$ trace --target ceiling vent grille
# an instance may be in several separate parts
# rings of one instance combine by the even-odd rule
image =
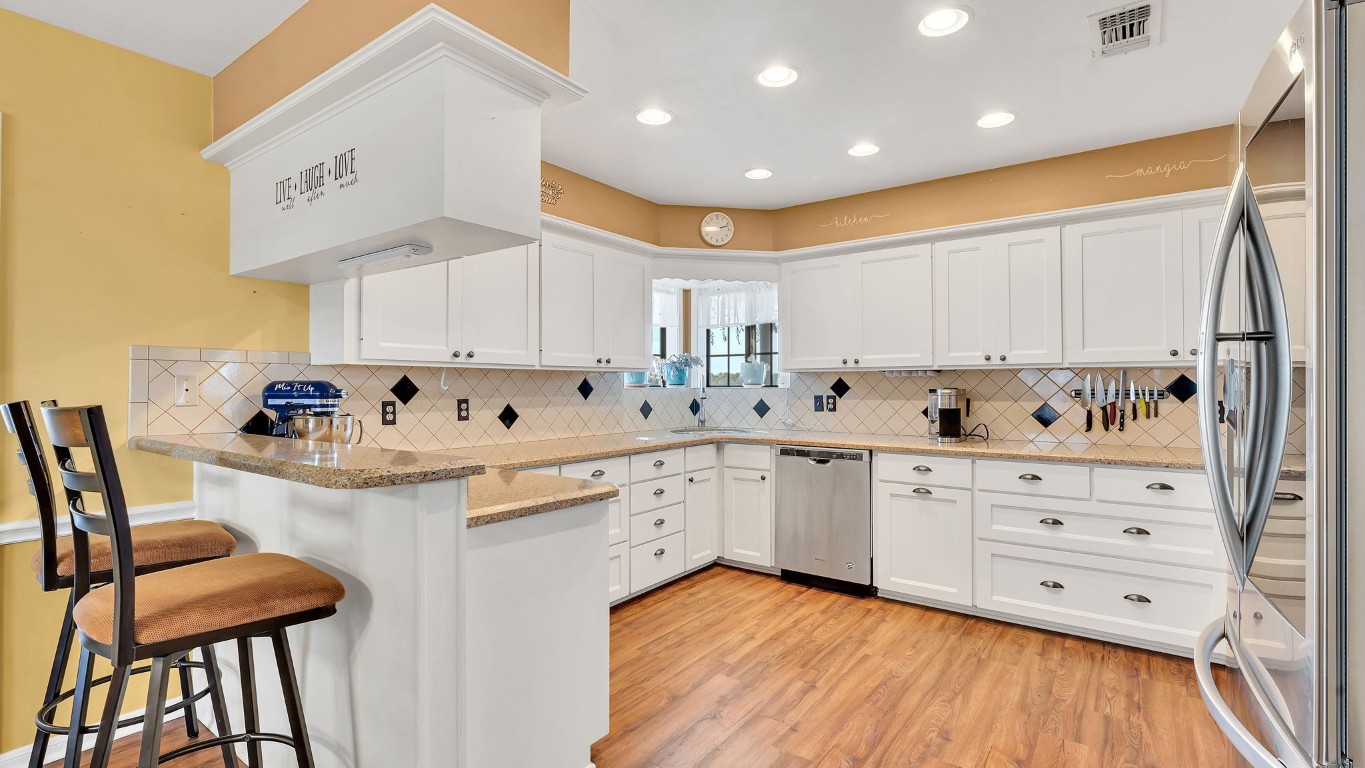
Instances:
[[[1097,57],[1105,57],[1123,54],[1157,45],[1160,41],[1161,3],[1157,0],[1147,2],[1131,3],[1089,16],[1092,54]]]

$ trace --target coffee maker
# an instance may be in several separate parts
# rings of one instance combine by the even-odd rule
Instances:
[[[964,421],[970,417],[970,401],[964,389],[952,387],[929,388],[927,409],[928,423],[928,435],[936,439],[939,444],[961,442],[965,436]]]

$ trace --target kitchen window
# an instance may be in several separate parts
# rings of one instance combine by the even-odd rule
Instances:
[[[775,376],[778,336],[776,322],[711,328],[706,329],[706,373],[707,387],[741,387],[741,364],[745,362],[757,362],[766,363],[768,367],[762,386],[775,386]]]

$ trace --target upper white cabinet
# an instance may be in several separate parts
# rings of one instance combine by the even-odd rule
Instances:
[[[940,367],[1027,366],[1061,365],[1062,357],[1061,249],[1059,229],[1052,227],[944,242],[934,244],[934,364]]]
[[[1064,352],[1067,365],[1110,364],[1158,364],[1183,360],[1182,351],[1187,351],[1185,328],[1185,259],[1182,212],[1174,211],[1067,225],[1063,231]]]
[[[1308,271],[1306,206],[1303,200],[1288,200],[1261,205],[1261,212],[1275,257],[1285,297],[1290,335],[1292,360],[1297,363],[1307,362],[1307,345],[1311,304]]]
[[[541,365],[558,368],[640,370],[648,368],[650,363],[650,314],[651,288],[648,258],[581,241],[547,234],[542,244],[541,273]]]
[[[535,366],[538,355],[538,250],[534,245],[518,247],[359,278],[359,348],[357,361],[439,362],[499,366]]]
[[[836,257],[783,264],[779,289],[780,353],[782,368],[790,371],[813,370],[831,370],[845,366],[852,358],[847,327],[850,309],[844,301],[845,286],[843,261]]]

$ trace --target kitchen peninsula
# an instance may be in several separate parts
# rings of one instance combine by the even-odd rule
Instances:
[[[612,484],[505,471],[490,472],[477,460],[454,456],[246,435],[207,435],[133,438],[131,448],[193,461],[199,517],[220,522],[238,538],[240,551],[283,551],[336,575],[348,589],[336,620],[299,628],[294,635],[305,706],[318,766],[451,766],[507,765],[579,768],[590,764],[589,746],[608,730],[608,611],[601,595],[607,568],[599,553],[606,536],[606,503],[619,494]],[[257,675],[265,729],[288,731],[267,654],[259,654]],[[234,695],[239,669],[233,648],[220,649],[231,711],[240,711]],[[268,744],[266,762],[290,760],[285,748]]]

